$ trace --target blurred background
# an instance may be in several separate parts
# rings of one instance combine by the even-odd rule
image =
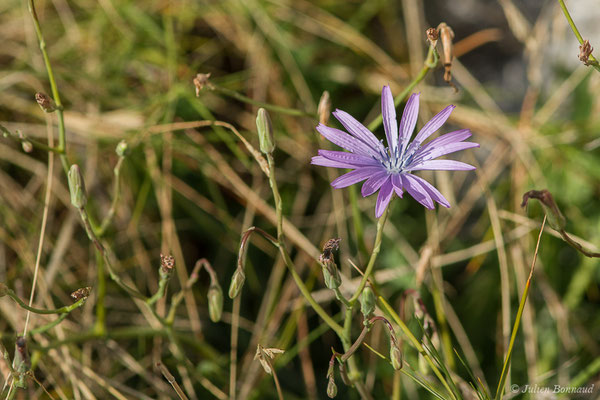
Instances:
[[[341,108],[367,124],[379,115],[381,86],[389,83],[396,96],[421,72],[427,52],[426,29],[446,22],[454,32],[453,88],[444,81],[444,68],[431,69],[414,90],[422,93],[418,128],[449,103],[458,106],[440,133],[468,127],[481,148],[459,153],[458,159],[478,166],[476,173],[426,171],[420,175],[436,185],[453,206],[429,211],[410,198],[394,199],[375,275],[380,293],[399,311],[404,290],[418,290],[442,337],[444,361],[466,382],[471,378],[453,348],[493,395],[502,367],[504,350],[529,270],[543,213],[537,203],[521,209],[522,194],[531,189],[549,189],[567,219],[567,231],[592,251],[600,244],[600,73],[578,61],[579,46],[556,1],[338,1],[229,0],[208,1],[46,0],[35,3],[57,85],[63,102],[69,162],[79,164],[84,174],[92,219],[100,222],[112,207],[116,143],[126,139],[130,150],[121,167],[121,195],[105,237],[119,274],[146,295],[156,292],[161,253],[174,255],[177,272],[157,310],[163,316],[200,257],[210,261],[225,292],[235,269],[241,233],[253,224],[275,235],[275,213],[268,181],[241,142],[225,127],[192,122],[217,120],[230,124],[257,148],[256,106],[230,96],[231,91],[256,101],[304,111],[307,117],[270,112],[275,129],[277,177],[289,226],[288,245],[300,274],[327,311],[338,319],[342,309],[322,283],[321,268],[315,259],[327,238],[342,238],[336,258],[349,288],[358,275],[349,261],[364,269],[375,237],[374,197],[356,199],[359,213],[350,206],[354,190],[333,190],[328,184],[339,172],[309,165],[310,157],[326,145],[315,130],[317,105],[324,90],[330,93],[332,109]],[[139,327],[139,335],[80,338],[61,346],[59,342],[92,328],[95,320],[94,296],[56,328],[30,339],[38,379],[54,398],[175,398],[174,392],[153,365],[161,359],[192,399],[218,398],[229,392],[232,321],[239,325],[236,377],[238,398],[277,399],[273,381],[253,358],[257,345],[287,349],[273,361],[286,399],[325,399],[326,373],[332,346],[341,352],[341,342],[304,303],[275,248],[256,235],[248,252],[245,284],[238,311],[226,295],[222,322],[210,322],[206,297],[210,281],[204,272],[178,308],[174,327],[182,335],[191,369],[175,357],[170,339],[147,330],[160,328],[152,315],[109,280],[106,297],[106,332]],[[547,226],[541,241],[533,283],[513,356],[510,384],[600,386],[600,294],[598,261],[580,255]],[[30,297],[50,159],[44,150],[24,151],[19,141],[0,137],[0,278],[24,300]],[[35,92],[50,93],[48,77],[26,1],[6,0],[0,4],[0,125],[46,144],[49,133],[57,144],[56,114],[45,114],[34,101]],[[97,259],[70,199],[65,175],[56,157],[35,304],[45,309],[70,304],[69,293],[82,286],[95,286]],[[401,398],[430,398],[430,394],[363,346],[356,357],[373,398],[391,398],[394,379],[401,379]],[[566,3],[584,38],[600,47],[599,7],[592,0]],[[23,331],[26,313],[6,297],[0,300],[0,339],[12,355],[16,333]],[[376,325],[366,342],[385,355],[389,350],[388,333]],[[223,90],[202,89],[197,97],[192,80],[199,73],[211,73],[210,82]],[[51,398],[33,381],[16,398]],[[405,345],[406,365],[419,369],[417,353]],[[419,333],[410,303],[403,308],[409,327]],[[339,398],[358,398],[358,393],[338,382]],[[32,315],[31,326],[43,325],[53,318]],[[352,336],[357,337],[362,322],[357,314]],[[8,366],[0,361],[2,376],[7,377]]]

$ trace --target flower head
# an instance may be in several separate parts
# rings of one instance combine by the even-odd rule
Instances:
[[[436,160],[438,157],[458,151],[479,146],[478,143],[462,142],[471,136],[469,129],[464,129],[445,134],[423,145],[424,141],[434,133],[446,122],[455,106],[449,105],[441,111],[422,127],[413,140],[410,140],[416,125],[419,107],[419,93],[412,94],[408,100],[398,127],[392,94],[389,86],[384,86],[382,92],[382,116],[388,147],[375,137],[375,135],[348,113],[338,109],[333,114],[349,133],[320,124],[316,127],[317,131],[331,142],[350,152],[323,150],[319,150],[318,155],[313,157],[311,163],[315,165],[338,168],[348,168],[353,170],[335,179],[331,184],[334,188],[342,188],[365,180],[361,190],[362,197],[366,197],[379,191],[376,204],[375,214],[378,219],[387,207],[394,192],[401,198],[405,190],[426,208],[434,209],[434,200],[448,209],[451,205],[438,190],[428,182],[411,172],[422,170],[472,170],[476,168],[463,162],[451,160]]]

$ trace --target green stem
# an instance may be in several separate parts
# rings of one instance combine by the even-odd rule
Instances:
[[[215,84],[211,82],[206,87],[210,89],[239,101],[269,110],[280,113],[295,116],[309,117],[318,120],[319,118],[317,114],[301,110],[279,106],[268,103],[257,101],[238,92]]]
[[[96,251],[96,265],[97,285],[96,308],[96,319],[94,327],[94,331],[100,334],[104,334],[106,330],[105,321],[106,311],[105,306],[106,284],[105,272],[104,267],[104,261],[102,256],[100,252]]]
[[[558,1],[567,21],[580,44],[582,45],[584,44],[584,40],[574,22],[570,15],[570,14],[563,0],[558,0]],[[591,54],[589,56],[589,65],[592,65],[596,70],[600,71],[600,65],[597,59]]]
[[[64,150],[55,147],[51,147],[34,139],[32,139],[25,137],[20,137],[16,135],[11,132],[6,128],[0,124],[0,129],[4,134],[4,135],[9,137],[21,143],[28,142],[32,144],[36,148],[49,152],[53,152],[59,154],[64,154]]]
[[[129,286],[123,282],[119,276],[115,273],[113,269],[105,248],[95,234],[91,225],[85,208],[80,208],[79,212],[89,239],[90,239],[95,246],[97,251],[102,255],[111,278],[116,283],[132,297],[147,301],[147,297],[143,295],[136,289]]]
[[[429,45],[429,48],[427,57],[422,69],[411,83],[398,95],[394,99],[394,103],[396,107],[407,97],[417,84],[421,82],[425,77],[429,71],[431,69],[436,67],[438,60],[438,56],[434,46]],[[367,127],[368,129],[372,131],[378,128],[382,124],[383,118],[381,114],[373,120]]]
[[[310,305],[321,318],[341,337],[343,336],[343,330],[341,326],[330,317],[327,313],[314,299],[299,275],[296,271],[294,264],[289,255],[285,246],[284,239],[284,235],[282,227],[283,220],[282,209],[282,203],[280,195],[278,191],[275,175],[275,166],[272,154],[267,154],[267,158],[270,170],[269,179],[273,194],[275,204],[277,219],[277,231],[278,247],[286,265],[300,291]]]
[[[120,172],[123,164],[124,158],[123,156],[120,156],[116,165],[114,168],[114,182],[113,197],[112,201],[111,206],[107,214],[101,223],[97,233],[98,237],[102,237],[106,231],[107,228],[114,217],[116,210],[117,205],[120,199],[120,186],[121,176]]]
[[[377,231],[374,246],[366,269],[363,275],[360,283],[357,289],[349,301],[352,308],[354,306],[366,284],[373,270],[375,262],[380,251],[381,244],[383,235],[383,229],[388,216],[390,206],[388,205],[382,216],[378,219],[377,226]]]
[[[63,314],[68,313],[75,309],[79,307],[85,302],[85,298],[83,298],[70,305],[66,306],[56,309],[43,309],[32,307],[28,305],[20,299],[12,289],[5,287],[5,293],[12,299],[21,307],[24,309],[37,314]]]
[[[439,370],[429,355],[425,350],[417,338],[416,338],[394,310],[383,297],[379,296],[379,300],[382,307],[391,317],[401,329],[406,336],[415,348],[424,358],[434,373],[449,393],[452,399],[457,400],[456,396],[446,381],[443,375]]]
[[[54,100],[57,106],[56,112],[58,121],[59,141],[58,149],[59,157],[65,173],[68,173],[69,165],[66,156],[66,135],[64,121],[63,107],[57,87],[55,78],[50,61],[49,57],[46,51],[46,44],[42,33],[41,28],[33,0],[28,0],[28,8],[33,20],[35,30],[44,62],[46,68],[51,89]]]

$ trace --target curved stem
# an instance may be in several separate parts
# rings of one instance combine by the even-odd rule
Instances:
[[[310,305],[315,311],[341,338],[343,335],[343,328],[329,316],[325,310],[315,301],[310,292],[298,274],[286,248],[284,242],[282,206],[281,198],[277,186],[275,175],[275,168],[274,161],[272,154],[268,154],[267,158],[270,170],[269,179],[274,198],[277,218],[277,233],[278,247],[286,265],[300,291]]]
[[[70,305],[66,306],[56,309],[43,309],[32,307],[28,305],[20,299],[12,289],[5,287],[5,293],[12,299],[21,307],[26,310],[30,311],[37,314],[63,314],[68,313],[75,309],[79,307],[85,302],[86,298],[83,298]]]
[[[558,0],[558,1],[567,21],[576,37],[580,44],[582,45],[584,44],[584,40],[579,31],[568,10],[565,5],[564,0]],[[594,56],[590,54],[589,57],[589,65],[592,65],[596,70],[600,71],[600,65],[598,61]]]

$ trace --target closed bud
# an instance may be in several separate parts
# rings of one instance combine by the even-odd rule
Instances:
[[[324,261],[322,270],[323,274],[324,280],[326,287],[333,290],[338,288],[341,284],[341,277],[338,268],[333,259],[328,260]]]
[[[236,298],[239,294],[243,286],[245,279],[245,275],[242,269],[238,268],[235,272],[232,278],[228,294],[231,299],[232,299]]]
[[[223,295],[221,287],[218,283],[212,283],[209,288],[207,296],[208,298],[208,306],[209,314],[211,321],[216,322],[220,321],[222,313],[223,305]]]
[[[42,110],[46,113],[51,113],[59,109],[54,100],[46,94],[41,92],[37,92],[35,96],[36,101]]]
[[[365,318],[369,318],[373,313],[375,309],[376,303],[375,295],[371,287],[367,285],[364,288],[360,296],[361,312]]]
[[[70,168],[68,174],[68,182],[70,194],[71,202],[76,208],[80,209],[84,208],[87,202],[87,199],[84,181],[80,170],[77,164],[73,164]]]
[[[274,143],[272,123],[270,117],[268,113],[264,108],[260,108],[257,115],[256,122],[257,130],[259,138],[260,149],[262,153],[267,154],[271,154],[274,150],[275,146]]]
[[[116,154],[120,157],[125,157],[128,153],[128,144],[125,140],[121,140],[118,144],[115,150]]]
[[[397,345],[395,341],[394,340],[390,348],[390,357],[392,365],[395,370],[398,370],[402,368],[402,355],[401,351]]]
[[[329,378],[329,379],[327,387],[327,396],[330,398],[335,398],[337,394],[337,387],[334,380],[333,376]]]

